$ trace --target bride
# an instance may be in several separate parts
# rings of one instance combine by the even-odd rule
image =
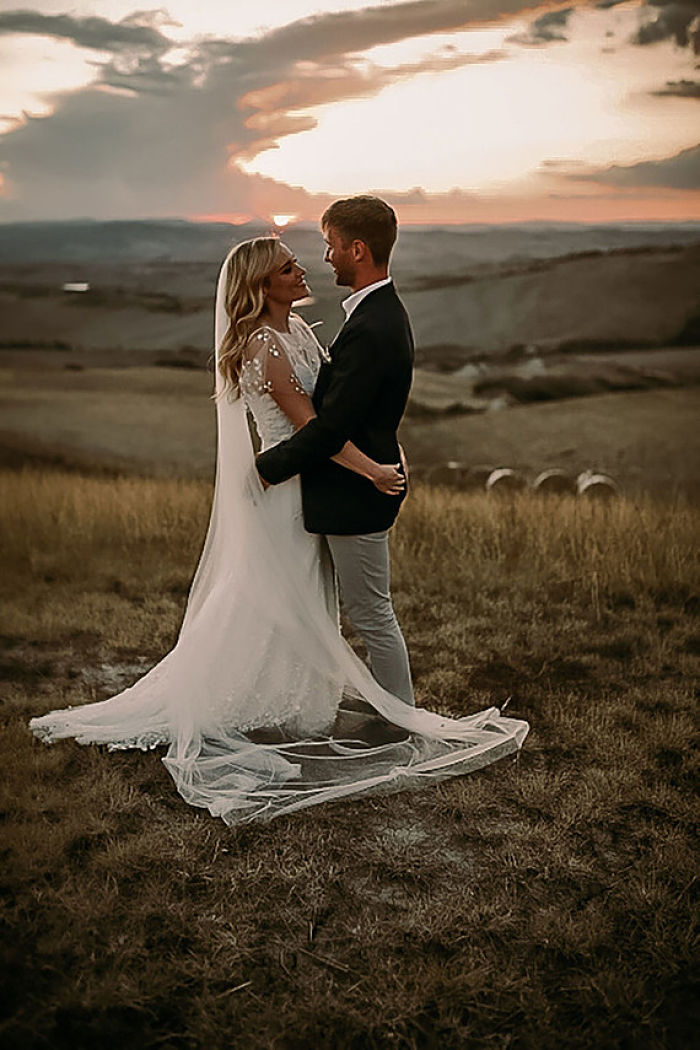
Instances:
[[[174,649],[134,685],[109,699],[32,718],[30,729],[48,744],[64,737],[117,749],[167,747],[163,760],[183,798],[231,824],[272,817],[335,798],[401,788],[474,770],[520,748],[529,728],[525,722],[503,717],[495,707],[456,720],[410,705],[383,689],[340,635],[335,575],[323,538],[304,531],[298,476],[266,490],[257,471],[248,418],[252,418],[263,450],[282,441],[314,416],[311,396],[324,352],[308,325],[291,311],[292,304],[308,294],[303,272],[287,247],[275,238],[265,236],[235,246],[225,260],[218,279],[215,313],[217,472],[209,528]],[[404,482],[395,465],[377,464],[349,442],[334,459],[347,469],[370,478],[381,492],[399,494]]]

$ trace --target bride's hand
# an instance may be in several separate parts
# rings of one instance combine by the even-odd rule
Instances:
[[[378,464],[372,478],[373,483],[378,490],[383,493],[389,495],[398,495],[402,493],[405,487],[405,478],[398,469],[401,464]]]

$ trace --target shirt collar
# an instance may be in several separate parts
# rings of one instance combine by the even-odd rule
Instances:
[[[343,309],[347,320],[362,300],[373,291],[392,282],[392,277],[387,277],[363,288],[352,294],[341,303]]]

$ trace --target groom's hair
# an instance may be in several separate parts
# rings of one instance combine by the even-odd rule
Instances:
[[[388,263],[397,235],[397,220],[395,212],[386,202],[375,196],[362,195],[336,201],[327,208],[321,219],[321,228],[334,227],[345,243],[355,240],[360,240],[367,244],[375,265],[384,265]]]

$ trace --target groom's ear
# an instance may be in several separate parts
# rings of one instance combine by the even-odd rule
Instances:
[[[363,240],[355,239],[352,243],[351,248],[354,261],[359,262],[366,260],[369,255],[369,250],[368,246]]]

